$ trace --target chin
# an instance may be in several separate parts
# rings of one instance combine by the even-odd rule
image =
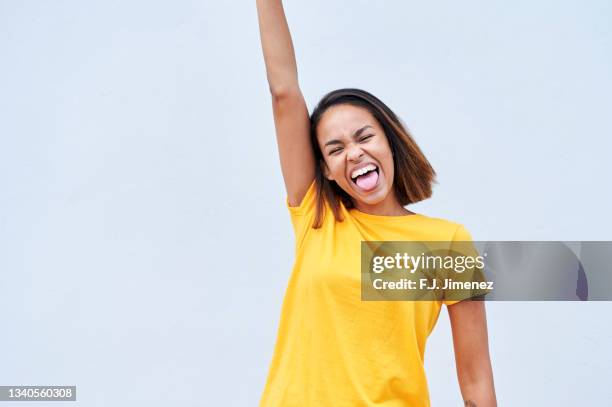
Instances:
[[[371,206],[379,204],[384,201],[388,196],[390,192],[389,188],[384,190],[377,191],[373,191],[367,194],[359,193],[353,190],[347,191],[345,190],[351,197],[354,201],[359,202],[366,205]]]
[[[370,196],[362,197],[358,197],[354,199],[356,199],[364,204],[371,206],[376,205],[384,201],[389,193],[384,193],[386,194],[378,194]]]

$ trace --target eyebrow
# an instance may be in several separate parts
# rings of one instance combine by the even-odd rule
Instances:
[[[374,128],[370,125],[366,125],[359,129],[354,132],[352,137],[355,138],[359,137],[363,131],[364,131],[369,128]],[[341,144],[343,142],[339,139],[333,139],[325,143],[324,147],[327,147],[328,145]]]

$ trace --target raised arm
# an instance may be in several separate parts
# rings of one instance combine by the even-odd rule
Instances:
[[[261,41],[269,86],[272,98],[273,112],[282,173],[290,206],[298,206],[314,178],[315,162],[309,137],[309,117],[306,105],[298,83],[297,65],[290,33],[284,12],[281,0],[257,0],[257,6]]]

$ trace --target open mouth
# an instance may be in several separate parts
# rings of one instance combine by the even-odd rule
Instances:
[[[379,176],[379,170],[377,166],[373,164],[368,164],[368,165],[352,172],[351,175],[351,179],[360,189],[365,191],[369,191],[375,188],[377,184]]]

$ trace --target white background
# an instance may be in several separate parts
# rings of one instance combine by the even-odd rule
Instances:
[[[254,406],[261,395],[274,343],[282,299],[292,263],[293,240],[277,156],[270,105],[259,41],[254,1],[0,1],[0,303],[0,385],[77,385],[78,401],[69,406]],[[311,108],[326,91],[351,85],[369,90],[391,106],[405,122],[439,174],[433,198],[411,209],[465,224],[476,240],[611,240],[610,141],[612,6],[608,1],[484,1],[444,2],[291,0],[285,4],[295,41],[303,91]],[[487,303],[491,351],[499,406],[612,406],[611,303]],[[427,346],[426,364],[433,407],[462,405],[456,376],[447,314],[444,310]]]

